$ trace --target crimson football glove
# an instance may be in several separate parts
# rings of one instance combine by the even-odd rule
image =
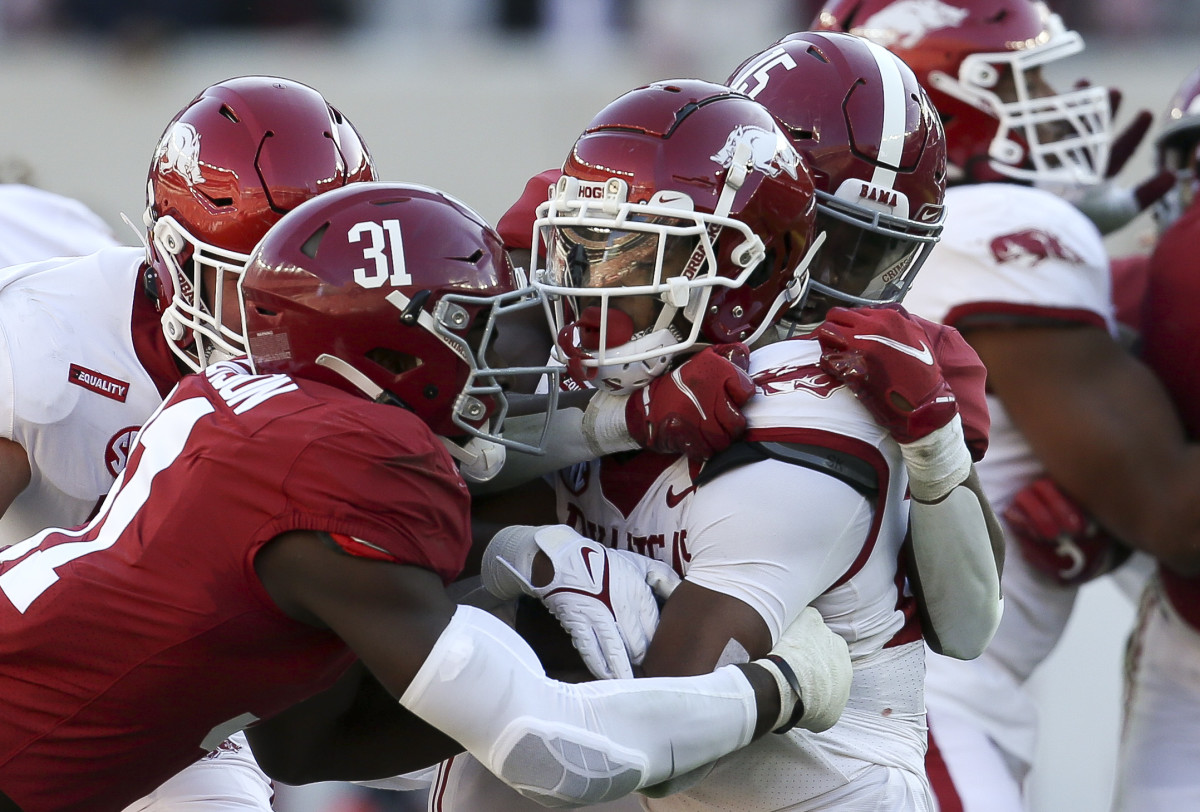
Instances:
[[[626,425],[631,436],[641,447],[665,454],[682,454],[694,460],[706,459],[726,448],[744,432],[747,423],[740,409],[754,393],[754,386],[747,373],[749,366],[749,350],[743,343],[708,346],[668,373],[655,378],[646,386],[632,393],[625,405]]]
[[[949,424],[958,413],[956,399],[934,355],[924,328],[899,305],[866,308],[832,308],[815,332],[823,350],[819,366],[851,389],[880,425],[886,428],[897,442],[903,445],[916,441]]]
[[[947,383],[954,394],[962,421],[965,439],[973,461],[978,463],[984,456],[989,443],[990,417],[986,396],[986,368],[976,352],[955,328],[925,319],[911,313],[907,315],[920,325],[928,337],[930,346]]]
[[[1104,530],[1080,505],[1058,488],[1050,478],[1044,477],[1029,484],[1018,493],[1002,513],[1026,560],[1035,569],[1063,585],[1082,584],[1111,570],[1129,557],[1130,550]]]

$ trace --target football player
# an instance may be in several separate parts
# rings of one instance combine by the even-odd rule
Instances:
[[[811,604],[849,644],[856,675],[846,712],[824,733],[799,728],[653,791],[641,803],[651,809],[698,808],[777,809],[804,803],[823,808],[868,801],[887,808],[928,809],[933,803],[924,777],[923,650],[916,601],[904,587],[903,546],[909,520],[905,492],[934,503],[974,495],[956,493],[972,469],[958,408],[921,326],[896,309],[833,312],[819,335],[776,341],[775,321],[802,302],[790,290],[822,250],[811,226],[820,200],[801,168],[808,165],[765,107],[725,86],[675,79],[632,91],[601,110],[575,144],[536,223],[546,239],[547,273],[539,283],[553,307],[559,349],[570,372],[612,398],[664,372],[698,342],[747,342],[756,394],[745,406],[748,427],[744,440],[700,466],[682,455],[616,454],[564,471],[554,479],[562,527],[535,533],[532,544],[491,545],[484,559],[484,581],[496,595],[533,594],[553,609],[567,593],[587,587],[573,559],[615,546],[668,562],[685,577],[669,596],[640,666],[645,675],[705,673],[720,663],[761,656],[789,620]],[[941,150],[941,128],[911,75],[893,93],[899,108],[887,123],[912,151]],[[905,372],[889,378],[872,361],[872,338],[891,342]],[[977,528],[993,572],[991,600],[999,607],[998,576],[982,515]],[[875,71],[900,76],[894,56],[867,52]],[[837,40],[803,45],[836,53]],[[886,135],[878,119],[873,139],[877,150]],[[902,446],[878,420],[877,413],[904,441]],[[594,582],[590,593],[603,597],[603,583]]]
[[[125,464],[138,429],[185,373],[242,351],[236,295],[227,296],[254,245],[282,214],[318,193],[376,176],[371,158],[355,127],[315,89],[279,77],[247,76],[216,83],[200,93],[169,122],[152,157],[147,180],[147,248],[120,247],[106,238],[89,254],[76,258],[44,259],[0,272],[0,370],[0,404],[5,428],[0,443],[0,544],[10,544],[48,527],[71,527],[89,519]],[[182,804],[207,810],[269,809],[273,790],[238,734],[134,806],[139,810],[168,810]],[[56,231],[75,222],[60,219],[37,227]]]
[[[454,447],[471,437],[502,443],[506,377],[527,373],[488,365],[501,311],[527,303],[498,235],[469,208],[436,190],[404,184],[355,183],[318,196],[287,214],[256,247],[238,283],[249,359],[219,360],[180,382],[137,434],[127,464],[91,521],[71,530],[48,529],[0,552],[0,676],[6,711],[0,730],[0,810],[118,810],[247,725],[262,764],[293,781],[306,776],[294,756],[317,738],[327,778],[370,778],[411,770],[464,747],[523,794],[557,805],[608,800],[674,776],[800,721],[837,718],[847,697],[850,674],[847,646],[811,612],[796,617],[764,657],[687,679],[621,681],[575,686],[546,679],[533,653],[509,627],[482,610],[454,604],[442,590],[462,566],[470,542],[468,490],[456,467]],[[338,684],[357,659],[390,697],[364,726],[357,697],[343,708],[348,728],[323,715],[316,726],[304,725],[305,707],[287,709]],[[809,667],[839,679],[804,680]],[[500,545],[532,531],[518,527]]]
[[[1118,342],[1110,288],[1109,264],[1098,228],[1071,203],[1041,188],[1100,184],[1109,173],[1110,115],[1108,91],[1084,85],[1057,93],[1041,71],[1080,51],[1084,42],[1042,3],[1025,0],[944,0],[919,6],[905,0],[832,0],[819,12],[814,26],[860,34],[886,46],[914,68],[946,125],[950,172],[945,204],[952,216],[904,302],[913,312],[958,328],[986,364],[993,448],[978,470],[993,507],[1006,512],[1021,491],[1046,473],[1121,540],[1159,556],[1167,566],[1188,573],[1200,568],[1200,510],[1193,495],[1200,482],[1200,449],[1188,445],[1170,403],[1151,374]],[[1080,577],[1095,574],[1113,561],[1110,543],[1098,538],[1095,562],[1083,561],[1052,576],[1041,571],[1023,543],[1007,560],[1004,575],[1006,611],[992,644],[971,663],[931,656],[926,686],[931,735],[948,767],[933,776],[942,808],[1022,810],[1022,784],[1034,757],[1035,711],[1025,682],[1058,641],[1073,605]],[[1005,531],[1022,542],[1021,527],[1009,523]]]
[[[1122,812],[1180,809],[1200,805],[1200,784],[1194,770],[1200,702],[1196,676],[1200,671],[1200,581],[1160,561],[1156,577],[1144,593],[1138,623],[1128,649],[1126,706],[1114,808]],[[1143,358],[1162,380],[1180,412],[1189,438],[1200,438],[1200,382],[1196,369],[1200,340],[1187,306],[1197,292],[1194,244],[1200,233],[1200,205],[1196,205],[1200,174],[1200,73],[1199,69],[1185,79],[1171,103],[1157,142],[1161,162],[1177,175],[1177,186],[1158,221],[1166,227],[1150,259],[1143,315]]]

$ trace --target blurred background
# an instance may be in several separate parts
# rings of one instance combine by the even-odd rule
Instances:
[[[139,239],[121,220],[122,213],[140,225],[149,159],[168,120],[204,86],[239,74],[276,74],[313,85],[354,122],[371,148],[382,178],[426,183],[457,195],[494,223],[519,194],[530,175],[561,163],[571,143],[597,110],[624,91],[656,79],[691,76],[720,81],[744,58],[789,32],[805,28],[820,4],[807,0],[172,0],[0,0],[0,180],[29,182],[83,200],[109,222],[123,242]],[[1119,730],[1122,647],[1133,618],[1133,603],[1104,578],[1085,587],[1064,642],[1034,679],[1043,711],[1042,758],[1031,779],[1034,812],[1090,812],[1107,809]],[[1066,84],[1082,77],[1124,91],[1118,129],[1140,108],[1161,116],[1179,81],[1200,63],[1200,4],[1194,0],[1058,0],[1053,7],[1087,39],[1088,49],[1050,77]],[[382,812],[425,808],[420,793],[394,793],[323,785],[279,791],[279,812]],[[1153,228],[1145,216],[1107,239],[1114,255],[1145,250]],[[1148,139],[1120,177],[1131,184],[1150,174],[1154,155]]]

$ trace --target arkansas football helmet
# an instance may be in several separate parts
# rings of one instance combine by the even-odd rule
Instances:
[[[1063,93],[1053,91],[1041,76],[1041,67],[1083,51],[1081,35],[1066,28],[1058,15],[1051,13],[1044,3],[1030,0],[828,0],[813,23],[814,29],[847,31],[876,41],[902,58],[915,72],[942,118],[946,131],[951,182],[978,182],[1008,179],[1031,183],[1077,186],[1101,182],[1108,162],[1111,116],[1107,88],[1084,86]]]
[[[723,86],[695,80],[658,81],[627,93],[605,107],[575,142],[547,202],[540,205],[534,225],[546,247],[546,268],[535,282],[543,291],[561,359],[577,379],[615,391],[635,390],[666,370],[674,356],[703,341],[717,343],[752,342],[806,294],[815,215],[814,186],[808,168],[763,106]]]
[[[164,330],[173,351],[188,369],[199,370],[213,360],[244,353],[239,326],[225,324],[237,315],[235,301],[226,302],[224,292],[232,292],[251,250],[272,224],[312,196],[355,181],[374,180],[375,170],[365,144],[351,123],[313,88],[280,77],[248,76],[226,80],[205,89],[175,116],[164,131],[149,167],[144,222],[148,232],[147,288],[158,303]]]
[[[373,182],[358,183],[318,196],[286,215],[256,247],[239,282],[246,346],[256,372],[288,374],[325,383],[382,402],[398,404],[418,415],[435,433],[447,438],[474,438],[464,445],[447,443],[473,479],[485,479],[503,464],[503,445],[538,454],[540,446],[505,440],[499,434],[509,406],[504,390],[517,378],[546,375],[547,344],[538,347],[540,367],[502,366],[504,321],[529,311],[540,317],[543,307],[522,273],[513,267],[498,234],[474,211],[447,194],[420,185]],[[552,376],[547,414],[555,409],[556,382]]]
[[[802,313],[790,314],[802,322],[819,322],[832,304],[871,305],[900,301],[943,229],[946,168],[945,137],[939,118],[912,71],[897,56],[865,38],[837,32],[792,34],[743,62],[729,78],[728,85],[761,103],[774,115],[798,152],[807,160],[817,188],[817,230],[826,236],[811,266],[811,290]]]
[[[1183,81],[1170,102],[1155,143],[1158,169],[1172,171],[1176,177],[1176,185],[1155,205],[1154,214],[1159,231],[1164,230],[1180,216],[1196,197],[1200,183],[1200,172],[1197,168],[1197,150],[1200,145],[1200,67]]]

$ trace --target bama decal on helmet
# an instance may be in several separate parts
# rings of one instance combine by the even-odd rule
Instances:
[[[204,181],[200,166],[200,135],[190,123],[176,122],[165,133],[157,151],[157,161],[162,172],[173,172],[181,176],[190,186]]]
[[[1053,235],[1040,229],[1028,229],[995,237],[989,245],[995,260],[999,263],[1017,263],[1030,267],[1048,259],[1054,259],[1075,265],[1083,264],[1084,260]]]
[[[795,180],[798,176],[799,155],[781,132],[774,132],[761,127],[749,125],[735,127],[729,134],[723,147],[709,158],[726,169],[731,166],[736,149],[741,143],[745,143],[750,147],[751,161],[755,169],[772,177],[776,176],[782,171]]]
[[[872,15],[859,26],[855,26],[852,33],[865,37],[885,47],[890,47],[897,44],[906,48],[914,46],[930,31],[959,26],[968,15],[968,11],[937,0],[901,0]]]

